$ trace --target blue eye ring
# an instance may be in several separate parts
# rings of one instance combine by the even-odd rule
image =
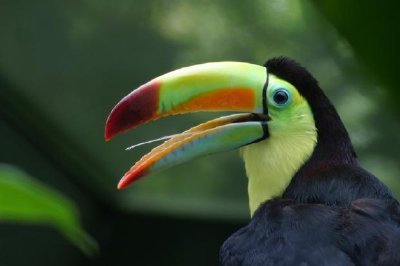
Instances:
[[[273,103],[278,107],[283,107],[287,105],[290,101],[290,94],[286,89],[280,88],[281,89],[277,89],[273,92],[272,99]]]

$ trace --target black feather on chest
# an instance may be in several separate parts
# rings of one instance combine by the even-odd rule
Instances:
[[[225,241],[220,251],[220,261],[222,265],[400,265],[400,247],[399,208],[396,201],[388,201],[376,199],[359,199],[346,206],[329,206],[322,204],[306,204],[287,199],[274,199],[263,204],[257,211],[249,224],[238,231]]]

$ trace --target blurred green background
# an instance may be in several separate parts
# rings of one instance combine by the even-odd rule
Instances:
[[[152,146],[145,146],[127,152],[125,148],[139,142],[179,132],[221,114],[194,114],[163,119],[122,135],[107,144],[102,138],[106,118],[114,105],[134,88],[154,77],[177,68],[204,62],[229,60],[263,64],[268,58],[283,55],[296,59],[312,72],[337,108],[346,125],[363,165],[379,177],[399,196],[400,192],[399,166],[400,148],[400,95],[396,82],[399,57],[397,49],[398,22],[394,0],[377,5],[372,1],[357,3],[346,1],[295,1],[283,0],[261,1],[203,0],[199,1],[167,0],[136,1],[128,0],[107,1],[103,0],[57,1],[0,0],[0,164],[0,226],[0,265],[217,265],[220,244],[232,233],[248,221],[247,182],[242,163],[236,151],[196,160],[150,176],[122,191],[116,191],[116,184],[123,173]]]

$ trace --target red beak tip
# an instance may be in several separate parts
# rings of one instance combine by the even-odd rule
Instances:
[[[108,119],[105,126],[104,135],[105,142],[106,141],[108,141],[112,139],[117,133],[118,132],[115,132],[114,128],[110,123]]]
[[[120,184],[122,183],[120,181],[117,186],[117,189],[120,190],[124,189],[124,185]]]
[[[111,137],[110,135],[106,133],[104,136],[104,140],[107,142],[111,140],[112,139],[112,135]]]
[[[117,186],[118,191],[119,190],[123,190],[122,189],[126,188],[126,187],[129,183],[126,182],[126,180],[125,175],[119,182]]]
[[[121,179],[118,184],[117,187],[118,190],[121,190],[127,187],[128,185],[134,181],[128,174],[125,174]]]
[[[132,169],[129,171],[122,177],[117,186],[118,190],[120,190],[124,189],[132,183],[136,182],[139,179],[145,175],[145,173],[142,169],[142,171],[137,171],[137,169],[133,170]]]

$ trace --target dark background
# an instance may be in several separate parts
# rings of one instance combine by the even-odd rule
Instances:
[[[45,186],[59,192],[74,203],[79,212],[82,226],[97,242],[100,249],[96,255],[88,257],[51,226],[14,220],[0,221],[0,265],[217,265],[220,244],[232,233],[248,221],[247,183],[241,160],[235,152],[199,159],[148,177],[123,191],[116,191],[116,185],[123,172],[152,147],[146,146],[127,152],[125,148],[139,142],[179,132],[221,114],[194,114],[163,119],[122,135],[107,144],[103,139],[104,123],[113,106],[134,88],[154,77],[177,68],[204,62],[230,60],[262,64],[270,57],[284,55],[297,59],[313,73],[336,106],[350,134],[363,165],[387,184],[396,195],[400,195],[399,163],[400,131],[400,94],[397,88],[398,57],[396,37],[398,33],[395,2],[377,3],[363,0],[362,4],[334,1],[212,1],[154,0],[148,1],[106,0],[56,1],[1,0],[0,6],[0,162],[17,167]]]

